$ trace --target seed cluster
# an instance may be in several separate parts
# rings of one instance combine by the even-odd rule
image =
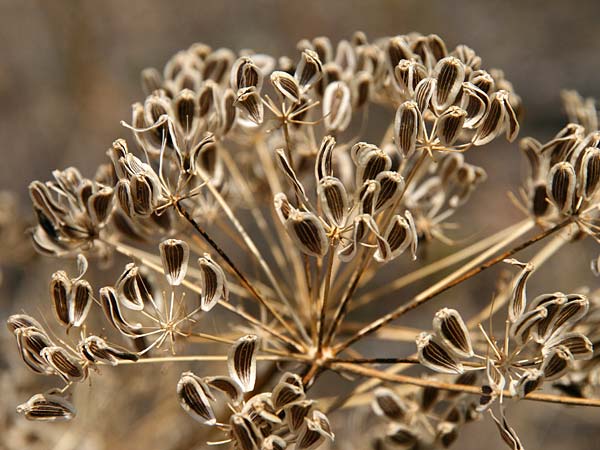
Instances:
[[[203,362],[203,368],[183,371],[174,389],[182,409],[224,443],[241,450],[334,448],[334,411],[370,402],[381,429],[374,427],[373,448],[446,448],[453,444],[464,425],[489,414],[510,449],[524,448],[514,428],[508,425],[504,407],[508,398],[599,406],[600,365],[594,349],[600,340],[600,295],[588,289],[573,287],[573,294],[549,293],[527,300],[526,283],[561,246],[598,237],[598,208],[600,197],[600,135],[594,103],[571,92],[564,95],[571,122],[546,144],[527,137],[519,143],[532,168],[514,202],[525,214],[523,222],[403,275],[394,263],[428,259],[427,249],[435,243],[457,245],[449,231],[461,225],[449,222],[486,178],[485,170],[468,162],[466,152],[504,136],[509,143],[517,138],[522,102],[500,70],[486,68],[476,52],[463,44],[451,49],[437,35],[408,34],[369,41],[360,31],[335,45],[325,36],[299,42],[296,56],[276,58],[252,51],[236,52],[196,44],[172,57],[161,72],[148,68],[141,73],[146,99],[133,105],[131,121],[122,123],[134,139],[115,139],[95,175],[87,179],[75,168],[53,171],[51,182],[33,181],[28,188],[37,222],[30,235],[37,252],[77,263],[77,276],[68,269],[56,270],[49,283],[49,295],[57,324],[65,330],[65,339],[46,331],[37,320],[25,314],[12,315],[7,323],[24,363],[35,373],[57,377],[65,386],[35,395],[16,409],[29,420],[71,420],[76,414],[71,397],[76,385],[101,374],[103,366],[135,365],[140,370],[153,364]],[[455,304],[438,309],[430,330],[387,326],[445,291],[504,261],[520,269],[494,292],[481,294],[495,299],[473,318],[465,320]],[[365,378],[334,399],[313,397],[311,390],[325,372]],[[366,338],[416,342],[414,355],[364,355],[356,343]],[[363,140],[374,108],[388,112],[387,130],[377,144]],[[113,265],[120,274],[112,284],[93,287],[88,270]],[[502,338],[480,325],[485,320],[506,311],[506,328]],[[527,263],[512,258],[514,254],[542,240],[545,246]],[[391,301],[372,309],[389,311],[373,320],[361,310],[385,296]],[[425,290],[408,299],[404,286],[419,280],[431,281]],[[213,372],[212,363],[226,362],[228,375]],[[422,369],[416,376],[403,373],[409,365]],[[437,274],[452,266],[454,271],[441,280]],[[540,394],[544,385],[561,394]]]

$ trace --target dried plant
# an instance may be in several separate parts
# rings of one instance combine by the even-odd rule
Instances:
[[[137,365],[141,377],[153,365],[227,362],[227,373],[207,368],[208,376],[184,369],[173,391],[184,411],[207,428],[206,440],[244,450],[293,448],[303,450],[337,446],[329,417],[335,410],[372,405],[373,426],[367,439],[374,448],[449,448],[465,424],[489,414],[509,448],[524,448],[504,409],[509,398],[598,407],[599,366],[594,346],[600,338],[600,295],[583,287],[568,293],[541,293],[528,301],[526,283],[563,245],[599,238],[600,136],[594,103],[570,92],[563,96],[570,123],[546,144],[527,137],[519,143],[532,168],[512,197],[524,220],[399,277],[382,266],[425,258],[425,249],[433,240],[456,247],[449,222],[486,176],[484,169],[466,162],[465,152],[498,139],[515,140],[519,131],[520,99],[500,70],[484,68],[481,58],[467,45],[449,49],[439,36],[412,34],[369,41],[362,32],[335,46],[326,37],[300,41],[297,58],[276,58],[248,51],[239,54],[198,44],[176,54],[162,70],[145,69],[141,77],[147,99],[134,105],[131,120],[123,123],[134,138],[115,140],[93,178],[85,178],[75,167],[54,171],[52,182],[33,181],[28,189],[38,222],[31,234],[34,247],[42,254],[76,262],[77,269],[57,270],[49,282],[50,303],[64,335],[55,333],[27,314],[12,315],[7,322],[24,363],[35,373],[54,377],[59,387],[33,396],[16,410],[30,420],[53,421],[74,419],[76,412],[70,397],[78,384],[100,376],[112,366]],[[428,331],[388,325],[448,290],[503,262],[516,269],[511,280],[486,294],[492,300],[466,321],[454,304],[438,310]],[[415,353],[364,355],[355,345],[366,338],[416,343]],[[378,145],[361,141],[373,106],[389,110],[389,126]],[[358,382],[344,382],[345,393],[334,396],[312,395],[321,375],[331,371]],[[88,270],[116,266],[121,273],[111,286],[93,286]],[[363,311],[389,294],[397,299],[381,317],[369,321]],[[512,257],[540,241],[541,249],[524,263]],[[419,280],[429,287],[409,299],[404,288]],[[492,316],[501,316],[506,326],[500,332],[492,330]],[[437,274],[454,266],[454,271],[440,279]],[[599,261],[592,261],[592,272],[599,273]]]

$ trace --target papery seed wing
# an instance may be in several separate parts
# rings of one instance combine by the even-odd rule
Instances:
[[[200,268],[200,286],[202,290],[201,299],[201,307],[203,311],[210,311],[220,299],[227,301],[228,299],[228,291],[224,271],[207,253],[201,258],[198,261]]]
[[[75,409],[65,398],[58,395],[50,394],[36,394],[25,403],[17,406],[17,412],[29,420],[52,422],[57,421],[65,421],[70,420],[75,417],[76,413]]]
[[[467,327],[457,310],[447,308],[443,308],[436,313],[433,320],[433,329],[436,331],[437,335],[445,345],[458,355],[467,358],[474,356],[470,335]]]
[[[71,326],[79,327],[84,323],[93,302],[93,291],[90,283],[83,279],[79,279],[73,283],[69,298],[69,314]]]
[[[187,270],[189,258],[189,246],[185,241],[174,239],[169,239],[162,242],[159,247],[163,269],[168,282],[173,286],[180,285],[185,277]]]
[[[423,332],[418,336],[416,341],[418,353],[418,357],[421,364],[437,372],[446,373],[459,374],[464,372],[462,363],[455,358],[433,335]]]
[[[194,419],[205,425],[215,425],[216,419],[212,407],[209,400],[210,393],[200,378],[195,375],[191,372],[184,372],[181,376],[177,386],[177,393],[181,407]]]
[[[243,392],[249,392],[253,390],[256,378],[256,358],[259,346],[259,337],[255,335],[246,335],[237,340],[232,346],[228,354],[228,370],[231,377],[234,380],[242,387]]]

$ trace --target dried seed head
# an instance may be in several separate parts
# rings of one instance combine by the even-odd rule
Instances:
[[[528,279],[534,271],[534,267],[531,263],[524,264],[514,260],[506,260],[504,261],[513,264],[518,265],[523,268],[515,280],[513,290],[509,302],[508,308],[509,320],[513,323],[524,313],[527,301],[526,294],[526,284]]]
[[[119,299],[122,305],[129,309],[139,311],[143,309],[145,305],[144,300],[149,297],[149,293],[139,272],[139,268],[133,263],[129,263],[125,267],[124,271],[120,276],[115,284],[115,287],[119,295]]]
[[[342,81],[337,81],[328,85],[323,96],[323,108],[324,124],[330,134],[344,131],[349,125],[352,115],[351,93],[347,84]]]
[[[386,417],[394,421],[403,421],[409,412],[409,406],[392,390],[381,386],[374,391],[374,399],[372,405],[373,410],[377,415]]]
[[[276,90],[282,97],[288,99],[294,103],[299,103],[301,98],[301,90],[297,80],[294,77],[287,73],[282,71],[274,71],[270,77],[271,82]]]
[[[122,314],[120,308],[120,304],[118,300],[118,295],[116,291],[113,287],[108,286],[100,289],[99,293],[100,303],[107,318],[112,325],[123,334],[131,337],[135,337],[135,331],[140,329],[141,325],[138,323],[132,324],[127,321]]]
[[[358,191],[359,203],[359,214],[373,215],[375,206],[375,201],[380,189],[380,186],[378,182],[374,180],[368,180],[364,182],[362,188]]]
[[[486,93],[471,83],[465,82],[462,87],[462,96],[460,104],[461,108],[467,112],[467,116],[464,125],[465,128],[473,129],[479,126],[481,121],[484,117],[489,106],[490,100]]]
[[[314,401],[310,400],[304,400],[287,405],[284,410],[285,414],[286,423],[290,429],[291,432],[296,433],[298,432],[304,423],[304,419],[307,417],[311,410],[314,403]]]
[[[92,363],[102,362],[114,366],[118,365],[120,360],[127,361],[137,361],[139,357],[135,354],[111,344],[109,344],[103,339],[97,336],[87,336],[78,346],[78,349],[83,357],[88,361]]]
[[[600,187],[600,149],[593,147],[589,147],[582,153],[580,170],[579,171],[579,185],[578,194],[587,200],[590,200],[596,193]]]
[[[309,49],[306,49],[302,52],[300,61],[296,69],[294,77],[298,80],[298,84],[305,90],[319,81],[322,76],[322,69],[323,71],[321,60],[317,52]]]
[[[569,214],[573,212],[574,204],[574,196],[576,184],[576,177],[574,168],[569,162],[561,162],[556,164],[550,169],[547,180],[547,195],[550,201],[556,206],[560,213],[565,214]]]
[[[405,251],[410,245],[414,238],[410,225],[406,219],[399,215],[395,215],[392,219],[384,235],[384,241],[386,242],[385,251],[382,252],[383,248],[378,248],[374,255],[375,259],[380,262],[385,262],[393,260]]]
[[[437,83],[436,79],[429,77],[424,79],[416,86],[415,91],[414,98],[418,106],[418,108],[421,113],[425,113],[426,110],[430,109],[431,104],[431,100],[435,92]]]
[[[326,176],[320,180],[317,189],[319,203],[325,216],[330,224],[341,228],[345,225],[348,213],[349,205],[348,195],[342,182],[337,178],[330,176]]]
[[[370,98],[373,81],[373,76],[369,73],[365,71],[360,71],[352,83],[352,91],[353,107],[358,110],[368,102]]]
[[[200,268],[200,287],[202,291],[201,298],[201,309],[204,311],[210,311],[216,304],[220,300],[228,301],[229,293],[225,276],[223,269],[206,253],[203,257],[198,260]]]
[[[531,200],[531,209],[535,217],[541,217],[545,216],[548,212],[550,208],[550,202],[547,196],[547,189],[545,181],[539,181],[532,187]]]
[[[576,360],[587,360],[592,358],[594,354],[594,350],[592,342],[584,335],[578,332],[569,332],[571,333],[558,334],[553,338],[550,339],[545,345],[543,351],[548,351],[555,347],[565,347]]]
[[[233,89],[236,90],[252,87],[256,88],[259,93],[262,88],[263,78],[262,71],[257,67],[251,58],[247,57],[240,57],[234,64],[231,70],[230,80],[230,84]]]
[[[379,183],[380,187],[375,204],[375,211],[376,213],[383,210],[395,202],[400,196],[404,190],[405,185],[403,177],[397,171],[382,171],[377,176],[375,180]]]
[[[71,282],[65,271],[57,271],[52,276],[50,284],[50,294],[56,315],[57,318],[62,325],[69,326],[71,325],[69,313],[69,296],[71,289]]]
[[[284,382],[280,382],[272,389],[272,404],[276,411],[280,411],[286,406],[304,399],[305,395],[303,387]]]
[[[543,372],[547,382],[561,377],[571,368],[573,361],[573,356],[566,347],[557,346],[549,349],[545,352],[540,370]]]
[[[91,195],[87,201],[87,208],[89,211],[91,220],[97,225],[102,225],[108,220],[113,208],[114,189],[107,187],[103,187]]]
[[[333,166],[332,161],[333,151],[337,142],[333,137],[328,135],[323,138],[316,157],[315,164],[315,177],[318,183],[324,176],[333,176]]]
[[[467,358],[471,358],[474,354],[468,329],[461,316],[455,309],[443,308],[436,313],[433,320],[433,328],[444,345],[458,355]]]
[[[541,387],[544,381],[544,374],[541,370],[533,368],[525,370],[521,377],[519,379],[516,385],[516,391],[520,398],[525,396]]]
[[[323,444],[328,439],[332,441],[334,437],[332,433],[328,420],[324,414],[316,410],[314,410],[311,418],[305,418],[304,423],[298,433],[298,437],[296,443],[296,448],[299,450],[312,450],[317,448]]]
[[[457,140],[464,125],[467,114],[465,110],[456,106],[451,106],[437,119],[436,128],[436,134],[439,139],[441,144],[445,146],[452,146]]]
[[[214,399],[208,387],[201,379],[191,372],[183,372],[177,385],[177,393],[181,407],[194,419],[205,425],[215,425],[216,419],[209,401]]]
[[[427,73],[425,67],[413,60],[401,60],[394,69],[394,80],[398,89],[406,94],[407,96],[412,97],[418,84],[426,77]]]
[[[43,331],[43,327],[41,325],[37,320],[30,316],[25,314],[15,314],[10,316],[7,320],[7,327],[10,332],[14,333],[17,329],[24,328],[35,328]]]
[[[296,192],[298,196],[302,198],[307,199],[306,193],[302,184],[299,180],[295,172],[287,158],[284,149],[277,149],[275,152],[277,161],[280,167],[286,176]]]
[[[434,70],[434,77],[437,81],[437,85],[435,94],[432,100],[433,104],[437,111],[443,111],[453,104],[460,90],[465,77],[465,71],[464,64],[458,59],[454,57],[446,57],[438,62]]]
[[[229,377],[225,376],[218,376],[214,377],[206,377],[202,380],[210,387],[218,390],[226,394],[232,404],[236,405],[241,403],[243,400],[243,393],[241,388],[239,384]]]
[[[54,421],[65,421],[70,420],[76,416],[76,409],[63,397],[49,393],[44,394],[37,394],[31,397],[27,402],[16,407],[17,412],[29,420],[53,422]]]
[[[308,255],[320,257],[324,256],[327,252],[329,247],[329,240],[322,223],[315,215],[309,212],[304,212],[296,210],[291,210],[287,219],[284,224],[289,235],[299,248],[300,251]]]
[[[400,448],[412,448],[419,443],[419,439],[415,431],[408,426],[403,424],[394,424],[387,433],[386,438],[387,441]]]
[[[421,364],[437,372],[446,373],[459,374],[464,372],[462,363],[455,358],[433,335],[423,331],[418,337],[416,341],[418,352],[418,357]]]
[[[254,124],[259,125],[263,122],[264,112],[264,107],[259,95],[255,87],[248,87],[238,90],[236,99],[234,104],[242,109],[246,114],[249,120]]]
[[[48,346],[41,350],[41,356],[45,359],[49,366],[53,368],[66,382],[78,382],[85,378],[86,373],[82,367],[80,361],[75,358],[66,350],[61,347],[55,346]]]
[[[255,335],[246,335],[237,340],[232,346],[228,354],[228,368],[231,378],[239,384],[242,388],[243,392],[249,392],[253,390],[256,378],[256,356],[259,346],[259,338]]]
[[[83,324],[87,316],[93,302],[93,291],[91,285],[86,280],[80,279],[74,282],[71,288],[69,299],[69,317],[71,326],[79,327]]]
[[[478,146],[488,143],[497,137],[502,131],[506,130],[507,141],[512,142],[516,137],[519,130],[519,126],[515,113],[510,104],[508,92],[501,90],[494,93],[490,98],[490,103],[486,115],[478,129],[474,144]]]
[[[133,176],[130,181],[131,196],[133,203],[133,209],[136,214],[141,216],[146,217],[153,213],[158,203],[159,186],[155,182],[153,178],[144,173],[138,173]]]
[[[399,106],[395,116],[394,127],[396,144],[402,154],[406,157],[412,153],[416,146],[417,139],[421,136],[422,132],[421,114],[417,103],[413,101],[406,101]]]
[[[254,424],[248,418],[241,414],[235,413],[230,418],[229,425],[232,438],[236,442],[236,447],[242,450],[258,450],[260,444],[261,436],[260,432]]]
[[[566,302],[560,305],[549,327],[555,334],[557,331],[571,327],[584,317],[587,313],[589,309],[589,301],[586,296],[578,294],[571,294],[566,296]]]
[[[17,328],[14,333],[17,339],[17,346],[23,360],[30,369],[37,373],[50,374],[54,372],[48,365],[46,361],[41,355],[42,350],[47,347],[53,346],[52,342],[44,330],[32,327],[25,328]]]
[[[185,241],[174,239],[169,239],[160,243],[159,247],[163,269],[168,282],[172,286],[180,285],[185,277],[187,270],[189,258],[189,246]]]
[[[263,440],[261,446],[261,450],[285,450],[287,447],[287,442],[282,438],[276,435],[270,435]]]
[[[284,224],[290,216],[290,215],[295,209],[289,202],[286,195],[283,193],[277,193],[274,197],[274,207],[277,214],[281,222]]]
[[[375,180],[378,174],[391,168],[392,162],[390,156],[384,151],[375,145],[359,142],[352,147],[351,152],[351,158],[357,167],[356,174],[356,186],[362,186],[367,180]]]

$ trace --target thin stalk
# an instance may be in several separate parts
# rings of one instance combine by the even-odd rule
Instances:
[[[324,290],[322,298],[320,313],[317,320],[317,333],[318,337],[317,348],[317,354],[321,351],[323,339],[324,326],[327,312],[328,301],[332,278],[332,271],[336,245],[332,244],[330,247],[328,256],[326,273],[324,281]]]
[[[333,363],[330,368],[352,373],[371,378],[376,378],[385,381],[397,383],[408,384],[421,387],[431,387],[448,391],[477,395],[481,395],[481,388],[477,386],[456,384],[398,374],[393,374],[368,367],[346,363]],[[572,397],[560,395],[537,393],[533,392],[522,398],[526,400],[567,405],[600,407],[600,399]],[[507,398],[512,398],[514,397],[509,390],[504,390],[502,395]]]
[[[330,327],[325,341],[325,345],[329,344],[335,335],[337,329],[347,313],[347,307],[354,293],[358,287],[362,276],[369,263],[371,262],[371,257],[375,249],[370,249],[362,254],[360,263],[354,273],[351,283],[337,309]],[[428,154],[423,151],[417,162],[413,167],[408,176],[403,190],[401,194],[390,209],[390,213],[386,218],[381,229],[386,229],[389,221],[393,217],[393,213],[400,203],[409,186],[419,169],[426,159]]]
[[[304,348],[293,340],[265,324],[261,322],[251,315],[240,310],[233,305],[221,299],[217,301],[220,306],[226,309],[252,324],[260,328],[272,336],[293,347],[298,351],[304,351]],[[114,248],[118,252],[131,258],[140,260],[144,265],[160,274],[165,274],[161,266],[150,261],[133,253],[126,247],[122,247],[121,244],[108,241],[103,241]],[[189,289],[201,295],[202,290],[194,284],[184,279],[181,283]]]
[[[504,241],[507,237],[512,236],[514,240],[520,236],[514,233],[523,229],[524,225],[532,222],[529,218],[522,221],[476,242],[465,248],[455,252],[428,265],[395,279],[391,282],[370,290],[358,298],[352,303],[351,311],[382,297],[395,292],[407,286],[428,276],[436,273],[486,250],[500,241]]]
[[[452,274],[444,283],[438,284],[415,297],[407,303],[397,308],[397,309],[374,321],[359,331],[356,335],[335,347],[334,352],[336,353],[351,345],[357,341],[372,333],[401,316],[449,289],[469,279],[509,257],[560,230],[571,223],[573,219],[569,218],[553,227],[546,230],[525,242],[493,258],[459,276]]]
[[[229,257],[211,237],[206,232],[188,212],[187,210],[183,208],[179,202],[175,202],[175,206],[177,210],[203,238],[221,257],[229,267],[233,270],[240,281],[249,291],[275,318],[293,337],[297,334],[294,331],[281,315],[274,309],[270,303],[265,300],[262,296],[237,267]],[[288,340],[289,342],[293,342],[295,347],[301,349],[304,347],[298,344],[295,340]]]
[[[141,358],[136,361],[126,360],[120,360],[117,365],[129,365],[146,364],[188,362],[224,362],[228,360],[228,355],[190,355],[188,356],[173,356],[163,357]],[[261,355],[256,355],[256,361],[296,361],[300,359],[295,356],[262,355]]]

